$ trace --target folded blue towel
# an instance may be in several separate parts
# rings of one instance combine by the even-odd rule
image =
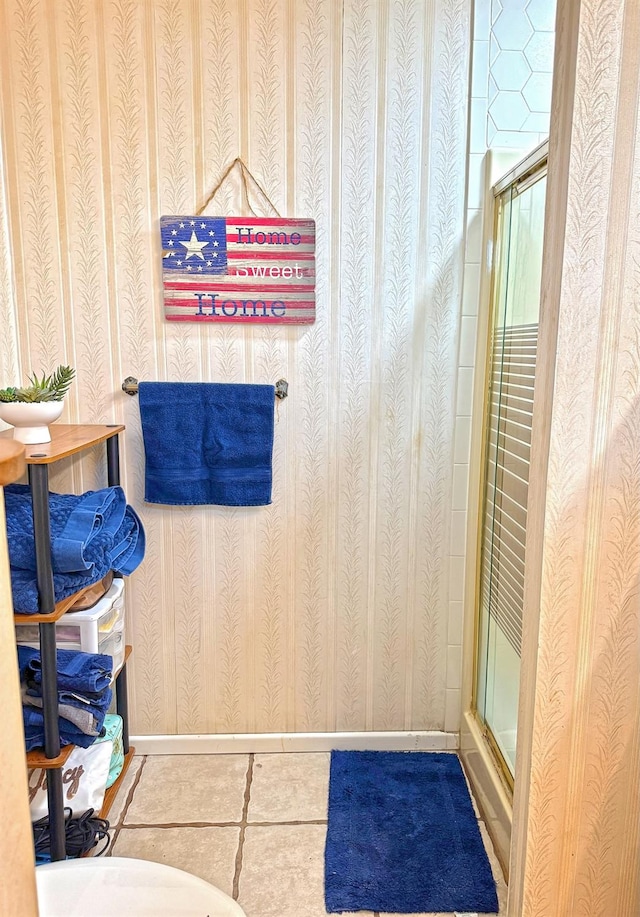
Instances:
[[[82,747],[88,747],[94,743],[101,732],[106,714],[111,701],[112,693],[110,689],[105,692],[106,705],[104,710],[98,710],[95,706],[91,706],[95,719],[97,735],[90,735],[84,732],[68,720],[60,717],[58,721],[61,746],[72,744]],[[23,705],[22,709],[26,748],[27,751],[44,746],[44,719],[42,711],[35,707]]]
[[[99,694],[109,687],[113,669],[112,656],[57,649],[56,654],[57,683],[58,691],[74,692],[82,695],[91,694]],[[40,686],[42,682],[42,667],[39,649],[21,645],[17,645],[20,679],[28,685]]]
[[[56,658],[57,670],[57,682],[59,697],[67,703],[90,712],[93,716],[95,733],[99,734],[112,699],[111,680],[113,661],[111,656],[62,650],[57,650]],[[42,678],[40,651],[34,648],[18,645],[18,662],[21,682],[27,685],[29,693],[39,697]],[[23,704],[23,719],[27,751],[42,746],[44,742],[44,717],[41,709]],[[74,744],[84,747],[90,746],[97,736],[88,734],[66,718],[60,717],[58,721],[61,745]]]
[[[59,601],[87,586],[99,581],[111,570],[127,576],[136,569],[144,557],[145,537],[142,523],[132,507],[127,505],[123,490],[118,486],[78,495],[50,493],[49,504],[55,601]],[[5,500],[14,610],[19,613],[34,613],[39,611],[35,564],[32,505],[29,486],[12,485],[5,488]]]
[[[271,504],[273,431],[275,386],[265,385],[202,383],[139,383],[139,400],[146,459],[145,476],[145,501],[153,503],[183,505],[213,504],[235,506],[257,506]]]

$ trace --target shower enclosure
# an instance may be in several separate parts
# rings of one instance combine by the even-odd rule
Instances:
[[[527,509],[534,385],[537,353],[546,179],[546,149],[531,157],[494,186],[495,218],[493,267],[484,426],[482,494],[479,519],[479,543],[476,600],[476,660],[473,703],[477,720],[508,785],[512,786],[515,762],[527,524]]]

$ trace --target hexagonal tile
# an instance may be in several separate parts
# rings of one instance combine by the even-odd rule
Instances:
[[[551,104],[552,78],[552,73],[533,73],[522,90],[522,94],[529,108],[533,112],[549,112]]]
[[[539,31],[534,33],[524,50],[525,55],[533,72],[552,72],[553,66],[555,35],[553,32],[545,32]]]
[[[525,13],[515,10],[503,10],[500,14],[493,27],[493,32],[501,50],[523,50],[533,33],[533,29],[530,22]]]
[[[526,154],[534,149],[545,138],[540,136],[537,132],[527,132],[521,130],[517,131],[498,131],[494,134],[492,148],[498,148],[514,150],[519,152],[518,159],[522,158]]]
[[[491,0],[491,22],[494,23],[503,9],[501,0]]]
[[[502,8],[506,10],[524,11],[529,1],[530,0],[500,0]]]
[[[547,112],[532,112],[527,118],[523,127],[523,131],[528,131],[542,133],[548,133],[550,124],[550,114]]]
[[[490,73],[488,83],[489,101],[490,105],[495,99],[498,93],[498,88],[493,78]]]
[[[526,8],[527,15],[533,27],[537,31],[555,31],[556,5],[556,0],[530,0]]]
[[[501,49],[495,37],[492,32],[490,37],[489,46],[489,56],[490,64],[492,64],[495,60],[499,54]]]
[[[491,69],[492,74],[500,90],[521,90],[531,75],[531,69],[523,53],[519,51],[501,51]]]
[[[489,114],[487,121],[487,144],[490,149],[494,146],[494,138],[497,132],[497,129],[493,120]]]
[[[508,131],[519,131],[529,114],[529,110],[520,92],[510,91],[500,91],[490,107],[490,112],[497,129]]]

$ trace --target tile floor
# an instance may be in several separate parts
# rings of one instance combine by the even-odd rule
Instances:
[[[326,831],[329,753],[186,756],[135,757],[111,810],[112,842],[108,855],[139,857],[175,866],[205,879],[236,899],[249,917],[326,917],[323,895],[323,862]],[[505,913],[506,887],[483,822],[479,822],[498,887],[501,916]],[[361,917],[379,917],[371,912],[360,912]]]

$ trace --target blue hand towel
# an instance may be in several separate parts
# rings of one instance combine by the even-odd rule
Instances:
[[[271,504],[275,387],[270,385],[202,383],[139,383],[139,400],[146,459],[145,478],[145,501],[152,503],[183,505],[212,504],[234,506],[258,506]]]

